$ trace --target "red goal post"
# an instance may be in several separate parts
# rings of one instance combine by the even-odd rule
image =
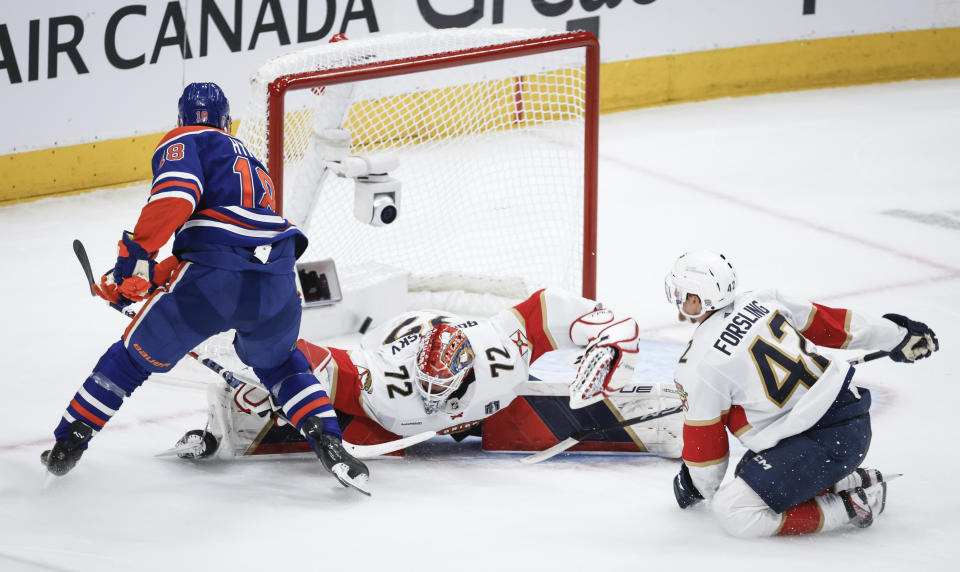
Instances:
[[[432,241],[446,241],[448,237],[428,227],[457,229],[465,242],[478,242],[479,250],[467,256],[484,275],[499,267],[499,262],[484,263],[479,249],[492,251],[503,261],[520,257],[521,251],[534,251],[507,274],[523,276],[527,290],[551,285],[570,288],[573,282],[552,277],[550,269],[568,264],[571,250],[551,249],[571,234],[581,235],[578,285],[583,297],[596,298],[596,251],[599,48],[596,38],[588,32],[559,33],[522,31],[458,30],[406,35],[411,45],[430,40],[493,33],[490,40],[464,40],[480,44],[461,49],[421,49],[422,53],[392,57],[392,36],[379,36],[324,45],[316,53],[353,49],[352,65],[330,64],[310,54],[284,56],[265,65],[254,78],[254,97],[266,86],[266,108],[244,118],[239,135],[265,161],[274,183],[277,209],[300,226],[322,249],[315,257],[332,256],[335,261],[357,250],[373,254],[384,250],[387,263],[404,258],[408,252],[428,250]],[[395,175],[404,186],[397,223],[381,228],[366,227],[354,220],[346,224],[358,227],[359,238],[339,249],[317,235],[308,219],[316,213],[332,217],[317,226],[323,230],[352,217],[348,214],[328,214],[347,192],[325,190],[338,179],[318,166],[304,167],[313,152],[310,139],[319,126],[339,124],[352,132],[351,153],[387,148],[396,149],[400,166]],[[385,91],[367,97],[373,111],[357,111],[358,92],[368,84],[390,86],[415,77],[428,86],[416,94]],[[507,123],[481,127],[476,134],[463,127],[488,106],[504,107],[503,97],[513,97],[513,116]],[[522,235],[521,230],[540,221],[538,208],[549,212],[558,203],[578,203],[556,217],[556,236]],[[570,72],[549,66],[525,72],[522,66],[559,53],[578,54]],[[503,78],[488,79],[473,70],[498,70],[519,66],[508,79],[514,93],[504,96]],[[467,167],[513,144],[512,139],[524,140],[475,174],[466,172]],[[517,186],[489,207],[468,203],[509,186],[517,179]],[[540,165],[539,152],[579,146],[577,159],[551,156]],[[309,206],[291,210],[296,179],[308,181],[299,192],[313,196],[300,201]],[[423,255],[444,275],[448,250]],[[378,133],[367,133],[360,123],[380,126],[399,117],[403,125]],[[460,101],[482,84],[485,92],[497,91],[497,104],[489,94],[477,100]],[[470,206],[461,214],[439,204],[449,196]],[[553,131],[555,124],[573,123],[578,131],[574,136]],[[390,253],[389,246],[422,233],[422,243],[409,243]],[[416,162],[425,150],[439,154],[422,168]],[[450,145],[474,138],[479,146],[454,150]],[[461,178],[427,179],[448,168]],[[402,221],[414,226],[391,237],[387,234]],[[576,233],[570,227],[568,210],[579,210]],[[542,192],[530,207],[517,206],[530,194]],[[571,181],[567,168],[582,169],[582,180]],[[302,119],[304,113],[327,114],[326,120]],[[479,178],[498,170],[490,181],[478,182]],[[570,74],[576,75],[575,87],[566,86]],[[439,99],[458,100],[448,109]],[[418,218],[427,206],[438,209]],[[291,177],[291,169],[299,169],[297,179]],[[478,189],[460,190],[476,182]],[[354,231],[333,231],[338,237]],[[417,121],[424,121],[423,127],[411,127]],[[464,274],[462,266],[449,271]],[[440,115],[448,123],[437,126]],[[471,276],[466,283],[482,283]],[[544,265],[543,277],[535,268]],[[471,229],[474,217],[482,219]],[[529,84],[535,76],[541,84]]]

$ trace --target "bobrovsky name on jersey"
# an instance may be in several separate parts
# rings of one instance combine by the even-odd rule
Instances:
[[[403,351],[407,348],[417,343],[422,333],[419,327],[392,342],[385,343],[390,349],[391,355],[395,355]],[[469,320],[455,325],[458,329],[462,330],[478,326],[479,322],[473,320]]]

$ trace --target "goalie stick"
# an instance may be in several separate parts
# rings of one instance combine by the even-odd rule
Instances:
[[[436,431],[426,431],[411,436],[379,444],[369,445],[355,445],[344,441],[343,446],[351,454],[360,459],[369,459],[398,451],[430,439],[436,435]],[[244,384],[255,386],[270,393],[268,389],[257,381],[238,375],[227,369],[212,359],[201,355],[194,351],[189,351],[188,355],[196,360],[223,379],[231,387],[236,389]],[[93,290],[94,280],[89,259],[84,246],[80,240],[73,240],[73,250],[87,278],[91,295],[96,296]],[[111,307],[131,318],[135,317],[136,313],[131,310],[110,305]],[[156,455],[165,456],[175,453],[176,447]],[[282,411],[276,411],[277,415],[283,417]]]
[[[436,431],[426,431],[417,434],[383,443],[370,445],[355,445],[344,441],[343,446],[350,454],[359,459],[373,459],[412,446],[430,439],[436,435]],[[202,447],[202,443],[193,443],[180,447],[173,447],[156,454],[153,456],[160,457],[174,456],[182,453],[200,454]]]
[[[609,431],[675,414],[682,411],[684,407],[681,405],[640,416],[628,419],[603,427],[595,427],[579,430],[550,448],[522,458],[521,462],[529,464],[535,464],[553,457],[569,449],[589,437]],[[888,356],[890,352],[884,351],[875,351],[848,361],[852,366]]]

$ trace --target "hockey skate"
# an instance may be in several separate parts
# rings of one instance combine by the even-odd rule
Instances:
[[[847,491],[852,490],[858,487],[868,488],[882,482],[888,482],[902,476],[902,474],[883,474],[878,469],[858,468],[855,471],[831,487],[828,492],[838,493],[842,491]]]
[[[182,459],[189,459],[204,458],[210,456],[217,451],[219,444],[219,440],[210,431],[195,429],[187,432],[173,447],[155,455],[157,457],[176,456]]]
[[[87,425],[78,420],[72,422],[69,427],[69,437],[57,440],[53,448],[42,453],[40,462],[47,467],[48,472],[56,476],[62,476],[66,474],[76,465],[84,450],[83,446],[93,437],[93,429]]]
[[[874,517],[884,512],[887,488],[887,482],[882,481],[874,485],[866,488],[860,487],[838,493],[841,498],[850,518],[850,523],[859,528],[865,528],[873,525]]]
[[[317,456],[325,468],[334,475],[344,487],[351,487],[366,495],[371,496],[370,492],[364,488],[369,477],[369,471],[365,464],[352,456],[344,449],[341,439],[323,432],[324,425],[322,419],[314,416],[307,419],[302,423],[302,431],[310,442]]]

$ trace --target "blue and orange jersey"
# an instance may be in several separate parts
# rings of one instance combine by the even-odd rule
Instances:
[[[176,232],[173,252],[178,255],[185,251],[202,250],[210,244],[231,247],[253,247],[275,243],[285,238],[296,237],[296,255],[302,254],[308,240],[295,226],[275,212],[275,190],[271,179],[262,163],[250,153],[240,140],[217,128],[206,126],[189,126],[173,129],[161,140],[152,157],[153,184],[149,199],[134,230],[134,239],[149,252],[155,252]]]

